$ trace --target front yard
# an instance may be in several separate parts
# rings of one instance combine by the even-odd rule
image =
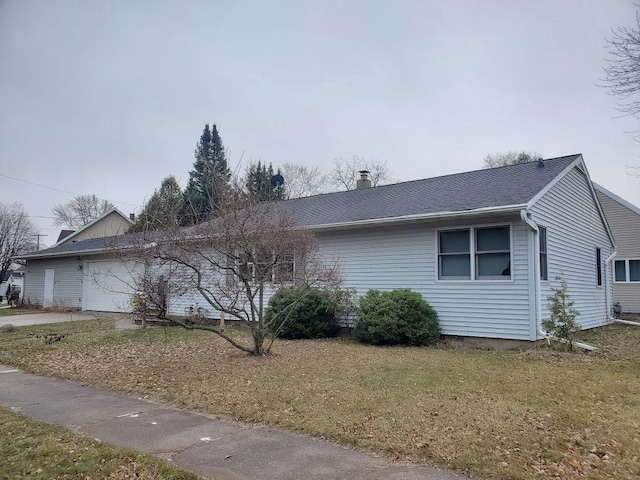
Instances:
[[[582,339],[603,347],[599,354],[570,353],[541,348],[523,352],[491,352],[448,346],[437,348],[384,348],[365,346],[343,339],[315,341],[277,341],[271,356],[263,358],[249,357],[210,334],[171,328],[115,332],[111,320],[23,328],[0,335],[0,364],[16,366],[28,371],[65,378],[160,400],[187,409],[225,417],[282,427],[384,453],[397,460],[433,464],[485,477],[505,479],[574,478],[640,478],[640,358],[640,328],[615,326],[584,334]],[[63,340],[47,344],[42,335],[47,332],[67,333]]]

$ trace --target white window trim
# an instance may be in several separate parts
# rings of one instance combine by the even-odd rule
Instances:
[[[540,282],[549,282],[549,230],[547,226],[543,225],[538,225],[538,229],[544,229],[546,234],[545,237],[546,243],[545,247],[546,247],[545,253],[546,257],[546,266],[547,278],[542,278],[542,253],[539,247],[538,250],[538,260],[540,263]],[[538,242],[540,242],[540,236],[538,236]]]
[[[435,229],[435,281],[438,283],[452,283],[456,284],[469,283],[477,283],[484,284],[497,283],[502,284],[514,282],[514,268],[513,225],[510,221],[506,223],[465,225],[445,227]],[[476,229],[494,228],[497,227],[509,227],[510,278],[476,278]],[[440,277],[440,232],[455,231],[457,230],[469,230],[470,240],[470,278],[456,278]]]
[[[606,271],[605,272],[604,263],[603,248],[596,246],[594,250],[594,255],[596,262],[594,262],[596,267],[595,276],[595,282],[596,288],[604,288]],[[597,261],[598,257],[598,250],[600,253],[600,257],[599,274],[598,271],[598,265]]]
[[[630,280],[630,274],[629,261],[640,261],[640,258],[615,258],[613,267],[613,271],[614,283],[623,284],[640,284],[640,280]],[[615,261],[623,261],[625,265],[625,280],[616,280],[615,267]]]
[[[271,277],[267,282],[273,285],[295,285],[296,273],[296,259],[294,253],[292,262],[293,264],[293,275],[291,281],[284,281],[282,282],[278,281],[276,273],[276,268],[272,268]],[[253,261],[248,261],[247,265],[251,272],[251,276],[252,282],[256,282],[256,272],[255,265]],[[239,261],[236,258],[236,268],[240,271],[241,266]],[[237,279],[237,283],[242,283],[241,278],[236,274]]]

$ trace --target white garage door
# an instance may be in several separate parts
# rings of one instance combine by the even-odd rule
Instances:
[[[143,266],[137,263],[131,262],[125,263],[113,260],[95,261],[86,262],[84,267],[83,290],[83,310],[117,312],[130,312],[132,308],[132,296],[135,290],[136,278],[143,272]]]

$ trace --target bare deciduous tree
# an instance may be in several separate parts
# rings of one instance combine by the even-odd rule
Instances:
[[[493,168],[498,167],[518,164],[536,161],[542,156],[537,152],[515,151],[509,151],[505,153],[488,154],[485,158],[483,168]]]
[[[340,158],[333,161],[333,168],[328,176],[329,180],[335,188],[348,191],[356,188],[356,182],[359,177],[358,172],[364,170],[369,171],[369,178],[374,186],[392,183],[398,181],[394,177],[386,161],[372,160],[366,160],[362,157],[353,155],[350,159],[344,159]]]
[[[640,118],[640,100],[635,97],[640,91],[640,12],[636,11],[635,25],[631,27],[620,27],[613,29],[611,38],[607,39],[610,56],[607,60],[607,64],[605,68],[606,78],[603,85],[608,89],[609,93],[621,99],[618,109],[623,114]]]
[[[187,328],[207,330],[220,336],[241,350],[254,355],[262,355],[268,353],[284,322],[288,320],[286,310],[267,321],[265,314],[269,295],[282,285],[299,285],[299,296],[293,301],[292,306],[305,297],[312,288],[337,289],[340,283],[339,268],[335,265],[324,264],[319,254],[314,234],[306,229],[299,228],[280,202],[257,202],[238,191],[226,196],[218,202],[219,218],[187,228],[182,228],[138,234],[135,241],[136,247],[123,250],[129,260],[135,258],[148,264],[146,278],[157,278],[161,275],[170,283],[178,283],[189,291],[198,293],[201,301],[226,318],[238,321],[250,328],[252,345],[248,345],[226,333],[221,326],[208,323],[191,323],[177,317],[166,315],[164,319]],[[160,284],[156,279],[146,283],[151,289]],[[168,265],[173,269],[171,274],[166,274]]]
[[[20,203],[15,203],[11,205],[5,205],[0,203],[0,278],[2,278],[11,267],[13,261],[13,257],[36,249],[36,245],[35,236],[37,232],[36,228],[26,214],[23,207]]]
[[[640,89],[640,11],[636,11],[635,25],[631,27],[622,26],[612,30],[612,37],[607,39],[610,57],[606,60],[608,65],[604,68],[606,77],[602,84],[610,94],[616,96],[620,100],[617,109],[624,116],[632,116],[640,119],[640,100],[638,96]],[[640,165],[633,166],[628,165],[630,175],[640,176]],[[635,140],[640,141],[640,132],[636,131],[632,132]],[[640,3],[635,5],[640,8]]]
[[[323,193],[327,191],[328,176],[321,172],[320,168],[316,167],[309,167],[289,162],[283,165],[280,170],[285,180],[284,188],[285,187],[287,198],[299,198]]]
[[[78,195],[68,203],[56,205],[52,210],[54,217],[54,225],[62,225],[75,230],[80,228],[86,225],[108,211],[114,208],[113,204],[107,200],[100,199],[93,195]]]

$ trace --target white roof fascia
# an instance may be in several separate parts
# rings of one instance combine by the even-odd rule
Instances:
[[[606,195],[638,215],[640,215],[640,208],[634,205],[627,201],[600,185],[594,182],[593,185],[595,189]]]
[[[599,214],[604,225],[610,240],[611,244],[614,249],[616,248],[616,244],[611,230],[603,210],[601,206],[594,188],[594,183],[591,179],[590,175],[586,166],[583,161],[584,174],[587,178],[589,187],[593,198],[598,210]]]
[[[609,238],[612,246],[615,248],[615,242],[607,221],[596,195],[587,167],[581,154],[576,159],[559,174],[544,188],[534,197],[530,200],[526,206],[528,211],[536,202],[556,185],[569,171],[578,166],[582,166],[583,172],[587,180],[588,185],[602,221]]]
[[[462,211],[442,212],[423,214],[418,214],[395,217],[371,219],[318,225],[311,225],[303,227],[312,230],[316,230],[337,229],[364,226],[372,226],[392,224],[404,222],[434,219],[440,219],[473,216],[490,213],[516,213],[527,206],[522,204],[520,205],[515,205],[488,207],[478,209]]]
[[[118,214],[126,220],[132,225],[135,223],[130,218],[115,207],[114,207],[89,223],[85,225],[81,228],[75,231],[71,234],[65,237],[51,247],[52,248],[60,245],[66,242],[81,232],[85,230],[109,215],[114,212]]]

